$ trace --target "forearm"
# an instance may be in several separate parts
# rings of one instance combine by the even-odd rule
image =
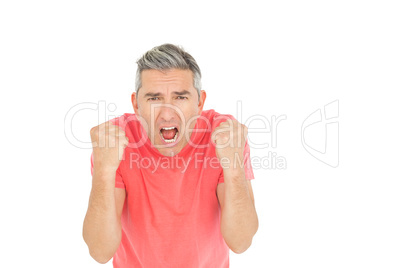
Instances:
[[[241,253],[247,249],[251,245],[252,239],[258,228],[258,219],[254,205],[250,195],[243,169],[224,169],[224,177],[225,181],[224,194],[224,207],[222,208],[221,229],[222,234],[227,244],[234,252]]]
[[[98,173],[94,170],[92,181],[92,186],[87,213],[84,220],[83,229],[83,236],[85,241],[88,246],[91,255],[97,262],[104,263],[111,259],[120,244],[121,236],[121,224],[116,211],[115,196],[114,173]]]

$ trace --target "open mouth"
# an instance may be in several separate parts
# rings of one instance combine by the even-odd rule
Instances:
[[[178,130],[176,127],[172,126],[173,127],[162,127],[160,130],[160,135],[163,141],[167,143],[174,143],[177,139],[179,131]]]

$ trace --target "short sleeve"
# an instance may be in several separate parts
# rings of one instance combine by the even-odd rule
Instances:
[[[251,163],[250,156],[250,149],[247,141],[246,141],[244,150],[243,155],[244,160],[243,160],[245,176],[247,180],[251,180],[254,179],[254,176]],[[223,183],[224,181],[223,169],[222,168],[218,182],[219,183]]]
[[[125,185],[121,174],[120,167],[116,170],[115,185],[116,188],[121,188],[125,189]],[[93,153],[91,153],[91,175],[93,175]]]

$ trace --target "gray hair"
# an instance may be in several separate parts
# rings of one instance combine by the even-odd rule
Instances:
[[[166,43],[162,45],[155,47],[144,54],[137,62],[138,66],[136,74],[135,89],[137,94],[142,85],[141,76],[142,71],[147,69],[164,70],[176,68],[177,69],[187,70],[191,70],[193,74],[193,84],[198,93],[198,97],[200,97],[201,83],[201,72],[199,67],[195,60],[189,53],[185,52],[183,48],[175,45]]]

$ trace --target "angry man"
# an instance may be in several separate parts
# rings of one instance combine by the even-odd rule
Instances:
[[[250,158],[250,150],[247,140],[247,128],[230,115],[203,109],[207,93],[201,89],[201,71],[194,58],[180,47],[170,44],[165,44],[149,50],[137,61],[136,88],[131,97],[134,113],[128,113],[92,128],[90,132],[93,148],[91,159],[92,187],[87,211],[83,225],[83,237],[89,249],[90,254],[98,263],[106,263],[113,257],[113,266],[118,268],[139,267],[187,268],[204,267],[229,268],[229,249],[239,254],[248,249],[258,228],[258,222],[251,182],[254,178]]]

